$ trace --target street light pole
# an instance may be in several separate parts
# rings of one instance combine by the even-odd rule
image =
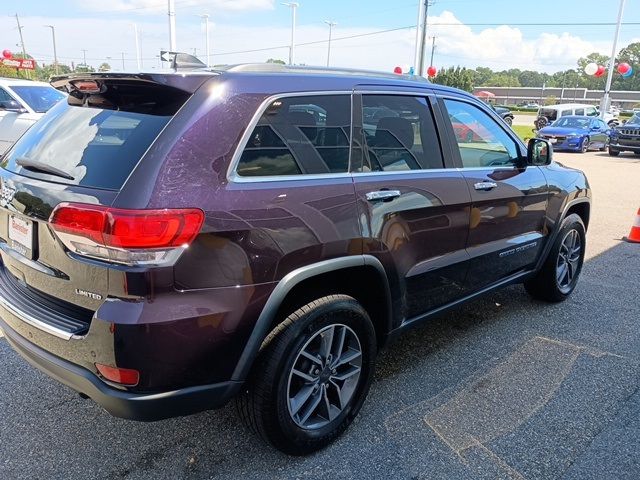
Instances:
[[[621,24],[625,3],[626,0],[620,0],[620,4],[615,33],[613,44],[611,57],[609,62],[607,79],[604,94],[600,106],[600,118],[604,119],[605,115],[609,108],[610,104],[610,91],[612,82],[615,60],[617,49],[617,44],[619,36],[619,32]]]
[[[436,38],[436,36],[433,36],[432,39],[432,45],[430,62],[430,66],[433,66],[434,54],[436,46],[435,44]]]
[[[125,52],[121,52],[122,68],[123,72],[125,69]]]
[[[22,30],[23,26],[20,23],[18,14],[16,12],[15,16],[19,33],[23,57],[25,59],[27,58],[25,45],[24,42]],[[30,74],[28,69],[26,72],[27,78],[30,78]]]
[[[421,0],[419,5],[418,20],[417,24],[416,41],[414,64],[414,70],[416,75],[424,76],[424,58],[426,42],[428,8],[431,4],[431,0]]]
[[[56,41],[55,32],[55,27],[52,25],[44,25],[44,27],[47,27],[51,29],[52,33],[53,44],[54,60],[54,64],[55,74],[58,75],[59,71],[57,55]]]
[[[87,50],[85,49],[81,49],[81,50],[83,53],[83,63],[85,68],[87,68],[86,55]]]
[[[142,66],[141,61],[141,56],[139,38],[137,24],[133,22],[135,41],[136,58],[137,66],[137,70],[140,71]]]
[[[170,42],[169,49],[170,51],[175,52],[177,48],[176,43],[176,35],[175,12],[175,0],[168,0],[168,7],[169,29],[169,38]]]
[[[206,55],[206,62],[207,67],[210,67],[210,49],[209,26],[209,14],[200,14],[202,15],[197,15],[204,20],[205,28],[205,35]]]
[[[330,63],[331,44],[332,36],[332,28],[337,25],[337,23],[332,21],[326,20],[323,22],[329,26],[328,51],[327,52],[327,67],[329,67]]]
[[[299,4],[296,2],[283,2],[282,5],[287,6],[291,8],[291,39],[289,57],[289,65],[294,65],[295,61],[295,40],[296,18],[296,11]]]

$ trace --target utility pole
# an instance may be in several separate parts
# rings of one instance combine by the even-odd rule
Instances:
[[[121,52],[122,68],[123,72],[125,69],[125,52]]]
[[[291,8],[291,39],[289,57],[289,65],[294,65],[295,61],[295,40],[296,18],[296,11],[299,5],[297,2],[283,2],[282,5],[287,6]]]
[[[330,63],[331,44],[332,36],[332,28],[337,25],[337,23],[333,21],[326,20],[323,22],[329,26],[328,51],[327,52],[327,67],[329,67]]]
[[[205,30],[205,37],[206,55],[206,59],[205,64],[206,62],[207,67],[210,67],[210,49],[209,26],[209,14],[200,14],[202,15],[197,15],[204,20]]]
[[[432,36],[432,46],[431,51],[430,66],[433,66],[434,55],[436,44],[435,46],[436,36]]]
[[[16,12],[15,16],[19,33],[23,57],[25,59],[27,58],[25,45],[24,42],[22,31],[23,25],[22,27],[20,23],[18,14]],[[28,70],[27,71],[27,78],[30,78],[30,74]]]
[[[423,76],[425,71],[424,64],[424,59],[427,28],[427,21],[428,7],[433,3],[429,0],[420,0],[417,25],[415,54],[414,63],[414,70],[416,75]]]
[[[139,38],[137,24],[133,22],[135,41],[135,49],[136,53],[137,71],[141,71],[142,67],[141,56]]]
[[[52,32],[53,45],[54,59],[54,64],[55,74],[58,75],[59,73],[58,61],[57,56],[56,40],[55,33],[55,27],[52,25],[44,25],[44,27],[50,28]]]
[[[81,49],[81,50],[83,53],[83,63],[85,68],[87,68],[86,55],[87,50],[85,49]]]
[[[611,57],[609,62],[607,79],[604,94],[600,106],[600,118],[604,120],[605,114],[609,110],[610,102],[610,92],[614,69],[615,59],[617,51],[617,45],[622,18],[625,4],[625,0],[620,0],[620,4],[615,33],[613,44]]]
[[[168,6],[169,28],[169,39],[170,41],[169,50],[173,52],[177,51],[176,40],[176,35],[175,12],[175,0],[168,0]]]

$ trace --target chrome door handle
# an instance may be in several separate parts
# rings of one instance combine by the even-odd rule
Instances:
[[[493,189],[498,187],[498,184],[494,182],[479,182],[474,184],[474,189],[477,190],[483,190],[485,191]]]
[[[401,196],[401,192],[398,190],[380,190],[378,191],[368,192],[365,196],[368,201],[387,200],[391,200]]]

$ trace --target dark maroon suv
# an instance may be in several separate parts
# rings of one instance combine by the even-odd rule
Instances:
[[[245,65],[214,71],[199,70],[160,74],[99,73],[56,78],[52,84],[70,94],[22,137],[0,161],[0,326],[11,346],[36,367],[122,418],[154,420],[220,407],[236,396],[240,416],[264,439],[287,453],[302,454],[321,448],[342,433],[357,415],[370,388],[377,351],[391,338],[449,308],[505,285],[523,282],[531,295],[551,301],[562,301],[574,290],[581,269],[590,210],[590,189],[583,173],[552,162],[550,145],[535,138],[526,147],[496,113],[470,95],[412,77],[353,71]]]

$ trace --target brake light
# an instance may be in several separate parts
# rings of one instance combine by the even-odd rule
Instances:
[[[137,370],[131,369],[119,368],[96,363],[95,366],[101,376],[106,380],[126,386],[134,386],[138,384],[140,375]]]
[[[195,238],[201,229],[204,219],[204,213],[198,209],[131,210],[92,205],[71,203],[61,203],[54,209],[49,220],[51,226],[63,243],[71,250],[79,254],[127,264],[154,264],[171,263]]]

